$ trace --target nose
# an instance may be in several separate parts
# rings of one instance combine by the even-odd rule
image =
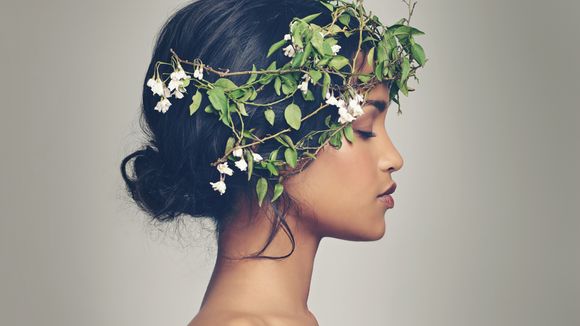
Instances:
[[[381,155],[379,161],[379,167],[381,171],[389,172],[391,173],[397,171],[401,169],[404,163],[404,161],[401,155],[392,142],[389,136],[385,137],[385,142],[382,146],[382,150]]]

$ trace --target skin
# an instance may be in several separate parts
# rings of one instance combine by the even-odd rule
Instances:
[[[300,211],[292,210],[287,214],[286,220],[295,238],[296,249],[288,258],[280,260],[260,259],[230,260],[225,258],[254,254],[264,246],[271,228],[270,216],[274,213],[268,210],[268,205],[253,215],[249,212],[248,201],[238,200],[237,214],[232,223],[218,238],[218,251],[215,267],[198,313],[188,326],[223,325],[267,325],[302,326],[319,325],[307,305],[314,260],[321,238],[328,237],[359,241],[373,241],[383,238],[386,228],[385,214],[386,208],[376,197],[394,182],[391,174],[403,167],[403,159],[391,141],[384,126],[388,109],[381,112],[373,105],[367,104],[363,106],[364,113],[352,123],[356,138],[353,144],[343,138],[342,147],[337,150],[329,145],[319,152],[317,159],[304,171],[289,178],[285,184],[285,190],[299,203]],[[279,256],[288,254],[292,247],[288,237],[281,229],[262,255]],[[367,96],[367,100],[389,101],[389,89],[382,84],[372,89]],[[375,132],[376,137],[365,139],[358,130]],[[361,71],[368,73],[374,68],[365,62]]]

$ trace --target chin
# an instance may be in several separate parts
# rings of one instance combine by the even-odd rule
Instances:
[[[344,240],[357,241],[376,241],[382,239],[386,233],[386,224],[384,220],[380,222],[372,224],[365,225],[366,229],[360,229],[354,230],[348,235],[343,234],[340,238]]]
[[[386,227],[385,223],[382,223],[380,227],[375,228],[369,232],[368,236],[366,241],[375,241],[379,240],[383,238],[386,232]]]

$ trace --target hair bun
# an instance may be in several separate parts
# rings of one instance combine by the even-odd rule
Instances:
[[[127,156],[122,162],[121,167],[121,172],[126,185],[132,197],[139,206],[156,220],[165,221],[173,220],[177,216],[183,213],[188,213],[192,215],[191,208],[195,202],[193,194],[186,189],[182,178],[177,178],[174,173],[170,173],[163,162],[160,152],[149,146],[144,149],[136,151]],[[127,173],[128,164],[134,177],[130,178]],[[129,165],[129,161],[133,158],[135,158],[133,165]]]

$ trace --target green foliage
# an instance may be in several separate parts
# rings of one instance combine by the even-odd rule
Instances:
[[[427,63],[424,48],[414,39],[426,33],[409,24],[414,5],[412,0],[405,2],[409,7],[409,18],[403,18],[389,26],[383,25],[377,16],[364,9],[361,1],[329,0],[316,0],[332,13],[332,22],[325,25],[313,23],[322,13],[316,13],[303,18],[297,17],[290,22],[288,32],[290,39],[285,37],[271,45],[266,54],[267,58],[284,51],[284,61],[279,67],[276,61],[271,61],[266,69],[258,69],[254,63],[250,70],[231,72],[225,67],[214,68],[207,66],[198,57],[192,61],[180,59],[174,51],[171,64],[175,68],[190,65],[194,70],[216,75],[218,80],[186,76],[179,87],[179,91],[184,92],[186,87],[193,83],[196,90],[189,105],[189,115],[199,114],[201,104],[207,96],[209,103],[203,111],[208,114],[215,114],[232,132],[226,143],[225,155],[213,162],[214,166],[228,159],[227,154],[236,146],[244,146],[243,155],[248,164],[248,182],[258,169],[265,170],[271,176],[279,176],[278,169],[284,165],[295,169],[300,158],[298,152],[315,160],[318,149],[328,143],[337,148],[341,147],[343,138],[352,143],[355,139],[351,123],[341,124],[331,118],[330,110],[337,110],[336,102],[324,102],[328,92],[347,103],[356,94],[368,93],[374,86],[386,79],[392,81],[388,97],[400,107],[399,94],[407,95],[412,89],[407,84],[412,77],[418,81],[416,70]],[[339,36],[351,37],[360,33],[360,29],[350,28],[360,22],[365,37],[359,43],[370,48],[364,59],[375,67],[371,73],[363,74],[353,70],[352,59],[336,53]],[[246,130],[245,122],[256,114],[263,114],[269,125],[274,126],[276,106],[285,107],[283,114],[288,128],[282,128],[274,134],[254,135],[254,129]],[[325,121],[326,130],[314,130],[302,139],[293,140],[287,134],[302,127],[302,120],[321,113],[326,115]],[[267,141],[276,141],[281,145],[269,153],[268,159],[255,160],[251,148]],[[300,96],[306,101],[311,102],[316,100],[314,93],[319,91],[323,99],[318,108],[300,108],[295,102],[296,96]],[[256,187],[260,207],[268,189],[268,180],[260,175]],[[284,190],[282,175],[274,186],[272,202],[278,198]],[[274,91],[279,98],[256,101],[261,91],[269,89]],[[297,87],[302,83],[305,73],[311,78],[308,87],[304,93]],[[242,75],[248,76],[245,82],[238,85],[229,78]],[[320,146],[316,149],[304,146],[311,140],[317,140]],[[279,159],[279,152],[283,150],[283,161]],[[156,70],[154,76],[164,76]],[[359,84],[355,85],[355,77]]]
[[[275,112],[273,110],[269,109],[268,109],[264,111],[264,114],[266,119],[272,126],[274,125],[275,117]]]
[[[192,98],[192,102],[189,107],[190,116],[191,115],[192,115],[197,111],[200,106],[202,99],[202,92],[201,92],[198,90],[194,95]]]
[[[277,199],[279,198],[279,197],[282,193],[284,189],[283,185],[280,183],[276,183],[275,187],[274,188],[274,192],[273,196],[271,200],[271,202],[273,202]]]
[[[301,120],[302,114],[300,109],[297,104],[292,103],[285,108],[284,115],[285,119],[289,126],[296,130],[300,129],[301,124]]]
[[[267,180],[263,177],[260,177],[257,182],[256,185],[256,191],[258,199],[258,204],[260,208],[266,195],[268,186]]]

